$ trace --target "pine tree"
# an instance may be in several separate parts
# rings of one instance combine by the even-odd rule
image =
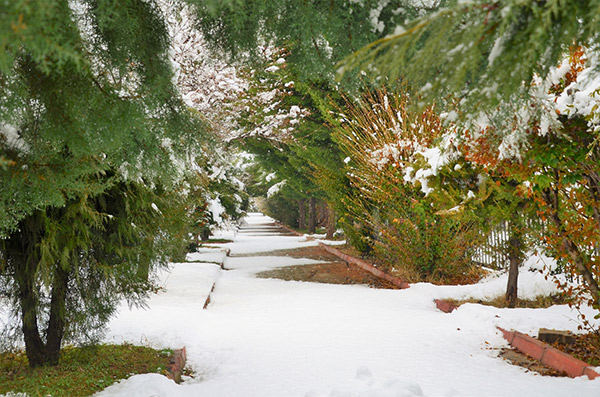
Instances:
[[[165,262],[178,238],[182,241],[180,222],[170,214],[184,216],[182,197],[177,194],[183,175],[182,165],[195,151],[194,147],[204,135],[205,127],[185,108],[173,86],[166,31],[161,15],[154,3],[141,0],[86,1],[24,1],[4,2],[0,14],[0,267],[0,289],[11,297],[20,320],[30,365],[56,364],[64,336],[74,340],[96,333],[106,321],[120,298],[128,297],[135,301],[145,295],[151,286],[152,268]]]
[[[310,81],[331,80],[335,75],[339,61],[371,42],[392,33],[397,25],[426,11],[426,6],[420,6],[411,1],[401,1],[383,2],[378,0],[346,1],[245,0],[233,4],[227,2],[214,4],[196,0],[185,0],[197,6],[201,27],[208,41],[218,48],[228,50],[233,56],[245,58],[251,61],[257,58],[256,54],[266,46],[282,47],[292,52],[288,60],[302,81]]]

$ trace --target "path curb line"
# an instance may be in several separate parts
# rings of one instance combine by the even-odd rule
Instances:
[[[371,264],[365,261],[346,254],[339,250],[321,242],[318,242],[320,246],[330,253],[340,258],[349,263],[356,265],[365,270],[380,278],[385,280],[402,289],[409,288],[410,285],[405,281],[382,271],[383,270],[378,269]]]
[[[203,309],[207,309],[211,301],[211,295],[214,291],[216,285],[216,281],[214,281],[210,291],[207,297],[203,306]]]
[[[173,356],[170,358],[170,362],[167,368],[168,373],[166,377],[173,380],[177,383],[181,383],[182,380],[181,377],[183,373],[183,370],[186,364],[186,359],[187,359],[185,346],[181,349],[177,349],[173,351]]]
[[[211,296],[215,289],[216,285],[216,281],[215,279],[212,286],[203,306],[203,309],[207,309],[209,305],[211,302]],[[222,271],[227,270],[224,265],[225,259],[223,259],[220,263],[219,265]],[[231,251],[228,247],[225,251],[226,257],[230,256]]]
[[[591,380],[600,376],[594,369],[595,368],[584,362],[526,334],[515,331],[508,331],[500,327],[497,327],[511,346],[515,348],[519,351],[539,361],[543,364],[556,370],[565,372],[568,376],[573,378],[585,375]]]

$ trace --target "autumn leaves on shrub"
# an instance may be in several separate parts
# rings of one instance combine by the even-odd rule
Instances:
[[[426,184],[412,183],[413,166],[421,162],[434,161],[439,152],[433,145],[442,138],[445,131],[441,121],[432,106],[420,112],[410,112],[409,107],[410,96],[383,91],[375,91],[365,94],[357,103],[347,100],[340,124],[335,128],[334,136],[346,154],[347,173],[355,194],[346,198],[349,212],[345,217],[351,220],[350,226],[363,231],[363,251],[373,250],[373,253],[409,281],[422,281],[470,282],[478,279],[479,272],[472,262],[470,251],[479,239],[479,234],[472,221],[452,216],[440,215]]]
[[[370,250],[410,281],[422,280],[452,282],[477,280],[478,268],[472,261],[474,248],[484,244],[486,233],[496,225],[502,224],[510,232],[502,247],[510,271],[506,299],[510,306],[516,299],[518,268],[534,248],[556,259],[558,268],[547,269],[547,276],[556,278],[557,285],[572,305],[588,304],[600,310],[600,139],[599,84],[591,72],[600,62],[598,56],[587,56],[581,47],[574,47],[564,61],[545,79],[540,78],[513,103],[500,103],[495,110],[466,120],[456,112],[431,106],[419,111],[412,111],[410,94],[374,91],[356,100],[347,100],[335,129],[334,136],[346,154],[346,171],[354,192],[346,197],[348,212],[344,217],[348,226],[360,231],[364,251]]]
[[[598,61],[596,54],[588,57],[582,47],[573,46],[569,55],[545,80],[537,79],[528,95],[514,111],[515,116],[498,125],[491,124],[471,134],[465,134],[463,152],[467,160],[480,167],[499,184],[515,186],[511,201],[520,201],[521,206],[531,206],[536,212],[525,216],[538,218],[543,226],[538,243],[545,252],[556,259],[558,267],[547,274],[552,277],[571,305],[578,307],[583,303],[600,310],[600,258],[600,153],[599,142],[598,82],[593,73]],[[589,325],[582,314],[582,324]]]

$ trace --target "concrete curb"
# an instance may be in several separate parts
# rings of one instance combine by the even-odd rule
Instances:
[[[214,291],[216,285],[216,281],[214,281],[210,291],[207,297],[203,306],[203,309],[207,309],[211,301],[211,295]]]
[[[330,253],[340,258],[349,263],[356,265],[365,270],[380,278],[385,280],[402,289],[409,288],[409,284],[405,281],[393,276],[386,273],[379,269],[378,269],[371,264],[365,261],[346,254],[339,250],[321,242],[319,242],[319,246],[320,246]]]
[[[215,280],[207,297],[203,306],[203,309],[207,309],[209,305],[211,302],[211,296],[215,289],[216,285],[216,280]],[[222,271],[230,270],[224,267],[224,265],[225,259],[223,259],[219,265]],[[228,247],[227,249],[223,251],[226,255],[226,258],[230,256],[231,251]]]
[[[170,362],[167,368],[168,373],[166,377],[173,380],[177,383],[181,383],[181,377],[183,373],[183,370],[186,364],[186,348],[184,347],[181,349],[174,350],[173,355],[170,359]]]
[[[556,370],[565,372],[568,376],[573,378],[585,375],[591,380],[600,376],[590,365],[584,362],[528,335],[515,331],[508,331],[500,327],[497,327],[511,346],[537,360],[543,364]]]
[[[226,258],[231,256],[231,250],[230,248],[226,248],[223,252],[225,252],[225,257],[219,264],[222,270],[230,270],[224,267],[226,266],[224,265]]]
[[[434,302],[435,303],[437,308],[443,312],[446,313],[450,313],[459,307],[445,300],[439,299],[435,299]]]

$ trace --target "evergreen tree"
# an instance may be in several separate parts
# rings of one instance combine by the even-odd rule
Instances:
[[[0,16],[0,289],[11,297],[20,321],[30,365],[56,364],[64,335],[76,339],[99,330],[121,297],[142,298],[150,288],[152,269],[165,262],[175,237],[184,237],[169,213],[183,215],[183,199],[177,193],[184,174],[182,166],[196,152],[195,146],[206,128],[185,108],[173,86],[166,31],[161,15],[154,3],[141,0],[118,0],[108,1],[82,0],[78,1],[16,1],[3,3]]]
[[[0,290],[3,295],[11,297],[16,317],[20,322],[30,366],[57,364],[63,339],[73,342],[93,342],[101,333],[101,328],[114,312],[121,299],[128,299],[131,304],[138,304],[153,287],[152,272],[159,266],[166,266],[167,260],[181,252],[185,239],[177,235],[185,218],[185,203],[175,194],[157,193],[137,183],[118,183],[101,194],[69,200],[64,206],[37,211],[21,220],[18,231],[0,241],[0,250],[3,265],[0,274]],[[6,329],[4,337],[12,330]]]
[[[242,0],[233,5],[227,2],[213,4],[195,0],[186,0],[190,3],[197,4],[202,29],[209,41],[216,47],[230,51],[235,56],[256,59],[256,54],[267,45],[282,47],[292,52],[288,60],[301,80],[308,81],[331,80],[335,75],[337,62],[371,42],[392,33],[397,25],[428,10],[426,5],[418,5],[411,1],[381,1],[377,0],[349,1]]]

